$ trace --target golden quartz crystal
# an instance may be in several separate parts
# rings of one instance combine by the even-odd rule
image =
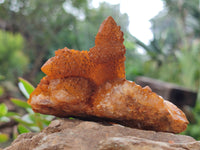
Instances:
[[[50,58],[42,67],[42,71],[47,75],[41,81],[31,95],[28,101],[34,111],[40,113],[54,115],[60,117],[71,117],[69,116],[84,118],[99,118],[111,121],[135,128],[177,133],[184,131],[187,127],[188,121],[184,113],[174,105],[168,101],[165,101],[162,97],[151,91],[149,87],[143,87],[125,79],[125,68],[124,64],[125,60],[125,47],[123,44],[123,33],[112,17],[108,17],[101,25],[95,40],[95,46],[88,51],[82,51],[65,48],[57,50],[54,57]]]

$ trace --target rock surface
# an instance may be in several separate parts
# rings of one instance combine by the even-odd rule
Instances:
[[[38,133],[28,133],[20,135],[9,147],[5,148],[5,150],[69,150],[116,150],[132,150],[130,149],[139,150],[200,150],[200,142],[188,136],[172,134],[172,133],[157,132],[153,131],[142,130],[126,127],[116,124],[107,124],[100,122],[85,121],[81,121],[76,119],[63,119],[61,120],[55,120],[46,128],[42,132]]]

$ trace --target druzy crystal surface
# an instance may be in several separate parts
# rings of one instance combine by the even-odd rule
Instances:
[[[125,48],[123,44],[123,33],[112,17],[108,17],[101,25],[95,40],[95,46],[88,51],[82,51],[65,48],[57,50],[54,57],[50,58],[41,68],[46,75],[41,81],[31,95],[28,101],[34,111],[45,114],[49,114],[61,117],[66,117],[99,118],[119,123],[131,127],[160,131],[178,133],[183,131],[186,129],[188,122],[186,116],[181,110],[171,103],[155,93],[148,87],[142,87],[131,81],[125,80],[125,68],[124,64],[125,60]]]

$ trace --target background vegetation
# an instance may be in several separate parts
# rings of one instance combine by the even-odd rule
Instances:
[[[0,103],[6,103],[9,112],[11,109],[6,102],[12,97],[17,97],[21,98],[20,92],[17,88],[17,80],[19,76],[25,78],[36,86],[39,81],[44,74],[40,71],[40,67],[49,57],[53,56],[55,50],[65,47],[82,50],[87,50],[94,45],[94,40],[99,26],[106,17],[110,15],[114,18],[121,27],[124,33],[125,41],[124,43],[127,49],[126,72],[127,79],[134,80],[136,77],[141,75],[159,79],[177,84],[191,89],[200,92],[200,26],[200,17],[199,0],[163,0],[164,8],[158,15],[151,19],[153,38],[147,46],[141,41],[131,35],[128,30],[129,21],[127,14],[120,14],[120,5],[111,5],[107,3],[101,3],[98,8],[91,7],[91,0],[41,0],[5,0],[0,2]],[[198,96],[197,104],[191,111],[194,117],[194,121],[190,124],[188,128],[184,133],[200,140],[200,96]],[[136,49],[141,46],[145,51],[142,55]],[[5,105],[1,105],[2,108],[5,109]]]

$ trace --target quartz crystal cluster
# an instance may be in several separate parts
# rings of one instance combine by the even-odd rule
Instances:
[[[31,95],[28,101],[34,111],[45,114],[49,114],[61,117],[71,117],[69,116],[84,118],[99,118],[122,124],[131,127],[159,131],[178,133],[183,131],[186,129],[188,122],[184,113],[178,108],[155,93],[148,87],[142,87],[131,81],[125,80],[125,68],[124,64],[125,60],[125,48],[123,44],[123,33],[112,17],[108,17],[101,25],[95,40],[95,46],[88,51],[82,51],[65,48],[57,50],[54,57],[50,58],[41,68],[46,75],[41,81]]]

